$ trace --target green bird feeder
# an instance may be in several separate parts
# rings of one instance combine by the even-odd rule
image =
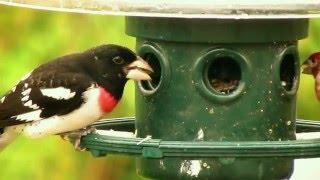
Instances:
[[[127,20],[127,34],[137,37],[137,50],[142,58],[148,60],[155,70],[154,81],[138,83],[136,91],[136,128],[138,137],[145,137],[149,135],[153,138],[170,141],[221,142],[235,142],[252,141],[280,141],[295,140],[296,96],[299,78],[299,61],[297,49],[297,40],[305,37],[307,33],[307,20],[223,20],[136,18],[130,16]],[[138,171],[141,175],[151,178],[186,178],[190,176],[217,179],[237,177],[242,178],[284,178],[289,176],[292,170],[292,160],[278,157],[270,158],[245,158],[217,157],[212,159],[200,158],[165,158],[161,160],[151,160],[147,158],[137,159]],[[261,146],[257,143],[254,148]],[[191,143],[189,148],[193,148]]]
[[[0,2],[5,4],[52,10],[126,16],[126,33],[136,38],[136,52],[154,68],[153,81],[143,81],[136,84],[136,117],[101,121],[93,125],[100,130],[112,130],[136,132],[136,137],[119,137],[94,133],[83,137],[82,146],[87,148],[95,156],[101,156],[111,153],[118,153],[136,156],[137,172],[144,177],[154,179],[289,179],[294,169],[294,160],[300,158],[312,158],[320,156],[320,137],[306,140],[296,140],[296,134],[302,132],[315,132],[320,130],[320,124],[310,121],[296,120],[296,93],[298,88],[300,71],[297,41],[307,37],[309,18],[320,17],[320,1],[316,0],[269,0],[259,1],[247,0],[187,1],[175,0],[171,1],[161,0],[75,1],[35,1],[18,4],[11,0]]]

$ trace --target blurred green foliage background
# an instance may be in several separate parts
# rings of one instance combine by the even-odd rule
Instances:
[[[93,15],[73,14],[40,11],[10,7],[0,6],[0,94],[4,94],[8,90],[12,88],[23,75],[36,67],[40,64],[62,55],[74,52],[78,52],[104,43],[112,43],[122,45],[134,49],[135,39],[124,34],[124,17],[110,17]],[[106,179],[110,180],[131,179],[141,179],[135,174],[134,158],[115,156],[109,156],[101,158],[94,158],[87,152],[75,152],[70,143],[62,140],[58,137],[50,137],[37,140],[31,140],[21,137],[3,151],[0,155],[0,180],[38,179],[81,180],[81,179],[92,180]],[[134,112],[134,82],[129,82],[126,87],[124,98],[116,109],[109,117],[133,116]]]
[[[25,74],[40,64],[44,62],[64,54],[81,51],[91,47],[105,43],[112,43],[122,45],[134,49],[135,39],[124,34],[124,18],[95,15],[72,14],[57,12],[49,12],[2,6],[0,6],[0,94],[4,94],[8,90]],[[125,179],[143,179],[136,175],[133,158],[117,156],[109,156],[101,158],[93,158],[88,152],[75,152],[72,146],[67,142],[63,141],[58,137],[50,137],[37,140],[30,140],[20,137],[0,154],[0,179],[8,180],[25,179],[60,179],[76,180],[85,179],[91,180],[106,179],[112,180]],[[298,97],[298,117],[308,119],[320,119],[320,104],[316,101],[313,89],[314,80],[311,76],[302,75]],[[312,20],[310,24],[310,29],[308,38],[299,42],[300,54],[302,60],[307,58],[309,54],[320,49],[320,20]],[[133,83],[131,82],[126,85],[125,95],[121,103],[110,117],[132,116],[134,113],[134,94]]]

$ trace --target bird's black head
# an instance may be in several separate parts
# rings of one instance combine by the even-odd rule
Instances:
[[[151,77],[148,75],[152,72],[152,68],[143,60],[132,51],[129,49],[121,46],[109,44],[110,45],[103,45],[90,49],[85,52],[94,66],[92,74],[94,74],[93,78],[97,81],[99,85],[105,88],[118,98],[121,98],[124,86],[128,79],[139,80],[151,80]]]

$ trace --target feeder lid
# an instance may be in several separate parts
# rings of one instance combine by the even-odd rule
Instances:
[[[153,17],[184,18],[208,18],[231,19],[272,19],[295,18],[311,18],[320,17],[320,0],[236,0],[200,0],[196,1],[192,0],[49,0],[45,1],[41,0],[0,0],[0,4],[30,8],[57,11],[83,13],[95,14],[116,15],[132,16]]]

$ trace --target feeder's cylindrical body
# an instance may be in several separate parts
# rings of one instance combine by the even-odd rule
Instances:
[[[141,82],[137,84],[136,97],[136,125],[138,136],[143,137],[150,135],[154,138],[175,141],[282,141],[295,139],[296,99],[296,94],[299,77],[299,63],[297,49],[297,40],[304,38],[307,33],[307,27],[308,21],[304,19],[286,20],[236,20],[179,19],[128,17],[126,22],[127,34],[137,37],[137,52],[150,63],[155,71],[153,82]],[[262,158],[250,159],[218,157],[211,159],[203,159],[195,157],[190,159],[180,158],[149,159],[145,158],[137,158],[138,172],[143,176],[162,179],[167,177],[176,178],[226,178],[279,179],[289,177],[292,171],[292,160],[281,158]]]

